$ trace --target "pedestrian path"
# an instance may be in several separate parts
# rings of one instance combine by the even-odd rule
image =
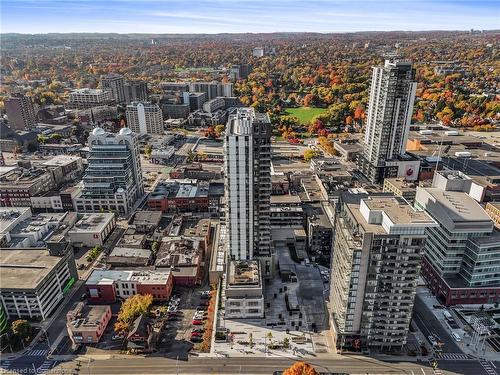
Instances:
[[[44,374],[48,371],[54,367],[57,362],[55,361],[46,361],[38,368],[36,373],[39,375]]]
[[[25,352],[25,356],[46,356],[48,352],[48,350],[37,349],[35,350],[31,350],[26,353]]]
[[[437,358],[435,359],[448,360],[472,360],[476,359],[467,354],[459,353],[436,353],[435,357]]]
[[[483,360],[479,360],[479,361],[481,365],[488,375],[498,375],[498,373],[493,369],[488,361]]]

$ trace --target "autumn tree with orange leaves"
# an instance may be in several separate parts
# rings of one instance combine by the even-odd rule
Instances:
[[[319,375],[319,373],[310,365],[304,362],[295,362],[290,368],[286,369],[283,373],[283,375]]]

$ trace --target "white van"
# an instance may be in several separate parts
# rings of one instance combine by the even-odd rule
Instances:
[[[452,332],[452,337],[458,342],[462,341],[461,340],[461,339],[460,335],[454,332]]]

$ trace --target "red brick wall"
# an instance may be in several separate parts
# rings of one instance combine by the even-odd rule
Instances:
[[[445,282],[428,261],[424,258],[421,270],[423,276],[427,282],[430,289],[434,295],[443,297],[445,306],[461,304],[482,304],[500,302],[500,287],[478,287],[452,288]]]
[[[114,285],[86,285],[86,290],[88,298],[88,303],[114,303],[116,300],[116,293]],[[90,289],[98,289],[98,297],[92,297],[91,292],[90,294]]]
[[[167,300],[170,296],[172,292],[173,283],[172,276],[170,276],[168,282],[165,284],[154,284],[156,285],[150,284],[145,285],[143,284],[137,284],[137,294],[150,294],[153,296],[154,300],[163,301]]]

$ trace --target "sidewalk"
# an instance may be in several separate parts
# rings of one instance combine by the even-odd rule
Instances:
[[[448,309],[437,309],[433,308],[433,305],[440,305],[437,299],[430,292],[427,288],[419,287],[416,292],[421,296],[422,300],[429,308],[429,309],[449,334],[456,333],[462,338],[461,341],[457,342],[464,354],[467,354],[477,358],[483,358],[492,361],[498,361],[499,353],[492,350],[486,342],[485,350],[477,351],[468,345],[472,339],[470,335],[472,328],[466,324],[464,324],[452,307]],[[444,311],[447,311],[451,314],[459,328],[453,330],[447,323],[444,315]]]

